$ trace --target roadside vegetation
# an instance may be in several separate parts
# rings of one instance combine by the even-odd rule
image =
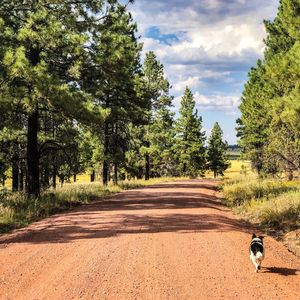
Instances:
[[[284,179],[260,179],[253,177],[242,176],[234,180],[230,179],[224,181],[223,192],[226,203],[229,207],[233,208],[236,213],[241,217],[253,223],[258,224],[261,228],[271,232],[277,232],[279,235],[300,228],[300,181],[287,181]]]
[[[164,72],[164,67],[153,51],[142,53],[143,46],[137,32],[137,26],[128,8],[134,1],[84,1],[25,1],[1,1],[0,8],[0,186],[4,187],[0,195],[0,222],[6,228],[20,227],[42,217],[117,191],[146,184],[142,179],[151,183],[166,177],[182,177],[196,178],[204,175],[207,170],[211,170],[215,176],[221,176],[228,167],[227,144],[223,139],[223,131],[216,122],[211,137],[206,136],[201,115],[196,107],[196,100],[188,85],[181,98],[178,116],[173,110],[173,97],[170,93],[171,86]],[[68,186],[68,182],[80,182],[80,174],[86,174],[92,184]]]
[[[300,226],[300,180],[288,180],[284,173],[280,174],[275,178],[265,177],[259,176],[251,170],[251,165],[250,161],[231,161],[231,167],[225,172],[225,176],[221,186],[224,202],[227,206],[231,208],[238,217],[252,223],[260,229],[281,239],[285,242],[289,249],[300,256],[299,234]]]
[[[264,21],[267,34],[263,59],[258,60],[256,66],[249,71],[248,79],[243,92],[240,105],[241,117],[237,121],[237,129],[242,156],[249,160],[253,172],[246,172],[237,176],[230,176],[224,183],[223,190],[227,205],[233,208],[240,216],[281,237],[286,233],[290,231],[300,232],[300,121],[300,103],[299,99],[300,69],[299,60],[300,56],[299,13],[300,5],[299,1],[280,0],[277,16],[271,21]],[[299,249],[300,254],[300,245],[298,241]]]

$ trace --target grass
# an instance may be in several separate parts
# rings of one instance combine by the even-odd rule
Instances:
[[[300,181],[286,181],[282,179],[258,179],[253,175],[249,176],[242,176],[235,178],[225,180],[223,186],[223,194],[227,205],[232,208],[240,216],[248,221],[259,225],[259,227],[268,231],[275,232],[282,234],[300,228]]]
[[[239,177],[244,178],[246,174],[246,176],[250,176],[254,175],[252,171],[251,170],[250,161],[244,160],[240,160],[232,159],[234,160],[230,160],[230,167],[226,170],[224,175],[224,179],[238,179]],[[207,171],[205,175],[206,178],[213,178],[213,172],[209,171]]]
[[[292,191],[296,191],[300,188],[299,183],[295,182],[287,182],[280,180],[264,180],[248,179],[244,181],[239,181],[234,183],[230,182],[232,184],[225,184],[224,188],[224,192],[227,203],[230,207],[242,205],[247,203],[251,200],[262,200],[260,199],[269,200],[278,195]]]
[[[257,221],[261,226],[269,231],[286,233],[287,232],[298,229],[300,228],[300,190],[286,193],[284,193],[269,200],[257,201],[253,201],[247,205],[246,210],[247,214],[246,215],[247,219]]]
[[[118,185],[110,185],[106,187],[103,186],[99,183],[91,183],[87,184],[79,183],[67,184],[63,187],[55,190],[51,189],[44,191],[38,199],[27,199],[26,195],[22,193],[13,193],[5,189],[0,190],[0,232],[2,233],[16,228],[20,228],[26,226],[30,223],[59,212],[67,210],[80,205],[88,203],[96,199],[103,198],[106,196],[126,190],[145,186],[163,182],[171,182],[182,178],[156,178],[148,181],[142,180],[123,181]]]

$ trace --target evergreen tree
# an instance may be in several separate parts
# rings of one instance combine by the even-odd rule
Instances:
[[[176,123],[176,132],[175,151],[180,174],[194,177],[204,174],[206,162],[206,153],[204,144],[205,142],[205,134],[202,130],[202,118],[198,116],[198,112],[195,108],[195,101],[192,92],[187,86],[185,92],[181,100],[179,113],[181,113]]]
[[[242,114],[240,119],[236,122],[238,123],[237,130],[240,140],[239,144],[247,156],[247,158],[251,160],[252,166],[256,170],[259,175],[263,168],[264,147],[267,144],[269,124],[271,119],[266,103],[270,97],[270,90],[266,75],[265,65],[259,60],[256,68],[252,68],[249,74],[249,79],[245,86],[242,97],[242,101],[240,106],[240,110]]]
[[[299,123],[299,100],[300,72],[299,68],[300,38],[299,32],[300,16],[300,2],[292,0],[281,0],[276,18],[271,22],[269,21],[265,22],[267,32],[265,56],[263,62],[258,62],[258,67],[250,72],[249,80],[245,87],[242,100],[241,109],[242,115],[240,120],[238,120],[238,130],[240,138],[240,143],[246,153],[258,171],[262,170],[273,174],[276,168],[270,168],[271,164],[279,166],[289,174],[288,177],[292,179],[294,170],[298,170],[300,177],[299,160],[300,155],[299,142],[300,133],[298,125]]]
[[[133,21],[131,16],[122,5],[115,5],[108,11],[108,15],[102,26],[93,34],[95,35],[90,58],[92,67],[87,69],[85,82],[89,91],[98,99],[100,106],[109,112],[103,127],[100,128],[99,133],[103,141],[103,169],[102,174],[103,180],[103,184],[107,185],[110,175],[110,166],[114,166],[114,181],[117,182],[118,176],[118,169],[123,165],[125,158],[125,154],[128,149],[128,128],[131,123],[137,125],[145,122],[145,110],[147,110],[147,104],[144,98],[139,96],[140,66],[140,58],[141,44],[138,43],[136,35],[136,25]]]
[[[1,48],[0,67],[4,83],[1,89],[1,101],[13,100],[14,109],[27,116],[25,125],[27,135],[26,158],[27,170],[27,187],[28,195],[36,197],[40,194],[40,159],[38,133],[39,133],[41,112],[50,109],[63,113],[66,117],[89,121],[102,121],[101,111],[93,104],[92,100],[81,88],[79,83],[81,66],[86,56],[86,45],[89,39],[88,31],[94,29],[98,22],[91,14],[100,14],[103,6],[102,2],[93,1],[75,2],[56,2],[50,3],[45,0],[26,0],[21,2],[15,1],[2,1],[0,6]]]
[[[223,142],[222,138],[223,136],[223,132],[219,124],[216,122],[213,127],[210,138],[209,137],[208,143],[207,154],[208,166],[211,171],[213,171],[215,179],[219,175],[223,176],[224,175],[224,171],[230,166],[226,152],[227,152],[228,146],[227,142]]]
[[[146,147],[144,148],[145,154],[145,179],[149,179],[150,175],[155,176],[161,176],[172,173],[172,169],[174,165],[172,161],[173,156],[172,153],[173,138],[174,138],[173,132],[174,114],[170,110],[173,98],[169,95],[170,85],[164,74],[164,67],[158,60],[155,54],[151,51],[146,54],[144,65],[144,78],[146,93],[150,100],[151,108],[149,115],[149,123],[145,128],[146,133],[144,142]]]

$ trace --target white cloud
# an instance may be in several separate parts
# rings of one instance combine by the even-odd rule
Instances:
[[[227,115],[237,115],[237,111],[238,107],[240,104],[240,97],[237,95],[205,95],[198,93],[200,92],[195,92],[194,94],[194,98],[196,103],[196,107],[200,110],[207,110],[222,111],[226,112]],[[175,106],[179,107],[182,96],[179,96],[174,98],[173,103]]]
[[[200,107],[206,109],[213,109],[231,111],[235,111],[238,107],[240,103],[240,97],[235,95],[211,95],[209,96],[203,95],[198,92],[197,91],[194,95],[197,107]]]
[[[198,108],[204,110],[217,110],[232,118],[233,124],[238,114],[238,109],[240,98],[247,72],[263,54],[265,33],[263,19],[272,19],[275,15],[279,0],[201,0],[192,0],[188,1],[182,0],[136,0],[135,4],[131,7],[134,18],[137,22],[144,46],[144,52],[154,51],[165,67],[165,72],[173,88],[175,110],[178,111],[180,100],[187,85],[191,88],[194,93]],[[157,28],[161,36],[166,35],[176,35],[178,39],[174,39],[168,44],[150,35],[145,36],[148,29],[153,27]],[[232,124],[232,129],[236,126]]]

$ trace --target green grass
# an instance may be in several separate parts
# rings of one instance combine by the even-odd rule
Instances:
[[[252,200],[244,209],[246,212],[246,218],[257,222],[264,228],[270,231],[276,232],[280,231],[284,233],[300,228],[300,190],[291,192],[284,193],[269,200],[265,199],[258,201]]]
[[[223,189],[225,197],[229,206],[238,206],[246,203],[253,199],[264,199],[268,200],[273,197],[287,192],[299,190],[300,187],[298,182],[287,182],[279,180],[264,180],[249,179],[237,182],[228,184],[225,184]]]
[[[300,181],[287,181],[280,179],[258,179],[254,177],[247,178],[245,175],[243,179],[241,176],[238,180],[230,179],[224,181],[223,190],[225,201],[228,206],[233,208],[236,213],[244,219],[253,223],[258,224],[261,228],[272,232],[283,233],[300,228]]]
[[[56,190],[51,189],[44,191],[38,199],[32,199],[28,200],[25,194],[21,193],[13,193],[5,189],[0,190],[0,232],[6,232],[13,229],[23,227],[35,221],[59,212],[67,210],[80,205],[88,203],[96,199],[100,199],[106,196],[126,190],[145,186],[163,182],[170,182],[184,178],[156,178],[148,181],[142,180],[123,181],[118,185],[110,185],[105,187],[98,183],[82,184],[78,183],[74,184],[66,184],[63,188],[59,188]]]

